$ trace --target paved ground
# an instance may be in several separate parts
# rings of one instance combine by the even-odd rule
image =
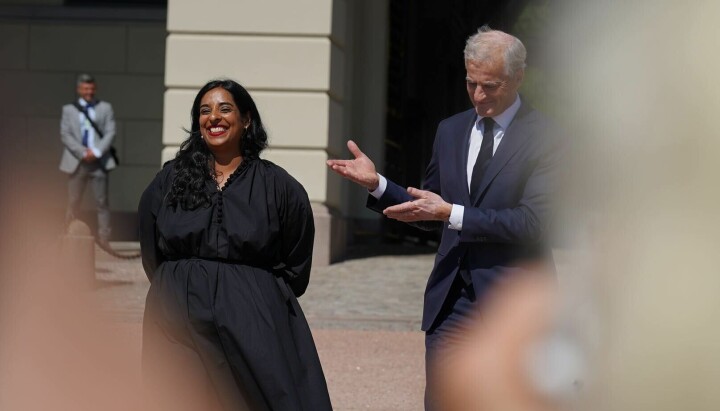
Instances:
[[[299,300],[312,329],[325,373],[334,407],[337,411],[352,410],[413,411],[422,409],[424,384],[424,334],[419,330],[424,286],[433,263],[434,251],[429,248],[405,245],[371,247],[352,249],[348,260],[331,266],[314,268],[307,293]],[[141,327],[145,296],[149,285],[138,259],[122,260],[111,257],[98,249],[96,253],[96,286],[94,294],[105,312],[122,333],[121,340],[129,350],[137,365],[138,381],[141,346]],[[567,275],[569,252],[555,250],[555,256],[561,283],[572,286],[572,276]],[[113,243],[114,248],[130,253],[138,251],[138,243]]]
[[[419,330],[424,286],[433,262],[433,249],[412,246],[382,246],[383,256],[371,256],[379,253],[379,249],[361,248],[353,250],[348,260],[331,266],[314,268],[308,291],[300,300],[313,332],[327,379],[332,401],[336,410],[377,410],[398,411],[422,409],[424,382],[424,335]],[[97,287],[94,293],[109,317],[118,325],[136,357],[139,366],[141,327],[144,299],[149,285],[138,260],[118,260],[97,249],[96,268]],[[131,252],[137,251],[137,243],[113,243],[114,248]]]

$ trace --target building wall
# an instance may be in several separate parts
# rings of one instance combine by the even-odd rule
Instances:
[[[0,89],[4,97],[0,100],[0,135],[4,144],[17,157],[27,158],[28,169],[18,172],[32,184],[41,185],[53,199],[55,209],[64,209],[66,176],[57,170],[62,149],[59,133],[61,106],[75,99],[75,79],[80,72],[91,72],[98,80],[98,97],[113,104],[118,132],[114,144],[121,160],[121,166],[111,173],[110,194],[111,211],[118,215],[132,214],[136,209],[140,194],[160,166],[163,105],[165,48],[165,11],[143,11],[141,19],[138,10],[70,8],[56,6],[4,7],[9,0],[0,2]],[[116,231],[121,232],[124,225],[121,217]],[[85,201],[92,206],[89,192]]]
[[[253,96],[269,132],[270,147],[262,156],[285,168],[304,185],[312,202],[316,223],[315,264],[326,264],[341,259],[348,241],[347,221],[355,216],[368,217],[369,213],[364,210],[365,194],[332,174],[325,165],[326,159],[347,156],[345,141],[352,136],[381,161],[384,126],[387,14],[388,0],[353,1],[349,0],[291,0],[242,1],[210,0],[202,3],[177,0],[169,0],[165,105],[163,128],[163,160],[171,159],[186,136],[182,129],[190,126],[190,107],[196,91],[208,80],[227,76],[243,84]],[[221,10],[221,13],[207,13],[208,10]]]
[[[265,157],[280,164],[305,184],[312,201],[321,202],[326,200],[325,150],[331,136],[337,136],[342,123],[343,90],[343,33],[335,34],[331,32],[333,0],[313,0],[295,1],[273,0],[265,2],[213,0],[202,3],[171,0],[168,5],[168,26],[166,84],[163,142],[166,146],[163,158],[170,159],[185,136],[180,128],[189,127],[191,102],[198,88],[212,78],[229,77],[243,84],[257,100],[258,108],[268,128],[271,148],[265,153]],[[222,9],[223,13],[202,13],[214,9]],[[343,4],[345,0],[336,0],[336,4]]]
[[[66,177],[56,169],[62,148],[59,138],[60,107],[74,98],[75,77],[79,72],[90,71],[99,79],[99,97],[114,104],[118,125],[116,144],[123,164],[111,176],[111,206],[118,229],[126,230],[121,239],[134,239],[135,209],[141,192],[163,163],[174,155],[190,124],[190,104],[199,87],[213,77],[232,77],[247,87],[255,98],[269,132],[271,146],[263,155],[284,167],[305,185],[314,207],[317,227],[316,263],[327,263],[341,258],[351,236],[346,229],[348,220],[377,221],[378,215],[364,209],[365,192],[326,170],[325,159],[347,157],[346,140],[352,137],[378,164],[382,164],[384,143],[388,0],[280,0],[262,1],[213,0],[202,3],[170,0],[167,10],[62,7],[62,0],[0,0],[0,89],[7,97],[0,102],[0,134],[7,149],[28,157],[33,173],[21,172],[28,183],[42,181],[56,200],[53,206],[61,212],[64,207]],[[86,196],[88,208],[92,209],[91,195]]]
[[[195,93],[208,79],[229,77],[244,85],[254,97],[269,133],[270,147],[262,156],[282,166],[305,186],[315,211],[316,233],[315,264],[327,264],[341,254],[345,241],[341,219],[334,217],[336,205],[341,203],[339,187],[328,184],[328,171],[325,164],[329,147],[338,147],[341,143],[345,128],[346,0],[289,0],[245,1],[209,0],[202,3],[170,0],[168,4],[168,31],[165,82],[166,86],[163,131],[163,160],[172,158],[185,136],[181,129],[190,125],[189,111]],[[207,13],[208,10],[222,10],[222,13]],[[331,243],[341,247],[332,250]]]

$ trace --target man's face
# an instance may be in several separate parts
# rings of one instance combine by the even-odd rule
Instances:
[[[490,117],[499,115],[507,109],[514,101],[524,73],[522,69],[510,76],[506,76],[502,57],[499,56],[490,60],[481,62],[466,60],[466,88],[471,101],[478,115],[482,117]]]
[[[96,86],[95,83],[80,83],[77,87],[77,94],[83,99],[88,102],[93,102],[96,90]]]

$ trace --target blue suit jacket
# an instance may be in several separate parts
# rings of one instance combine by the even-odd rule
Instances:
[[[447,202],[465,206],[462,231],[450,229],[447,223],[442,223],[442,236],[434,266],[426,287],[422,328],[426,331],[432,327],[461,265],[470,271],[476,296],[480,299],[494,281],[509,272],[541,263],[554,270],[550,248],[545,243],[552,209],[551,204],[556,188],[562,150],[561,137],[540,113],[523,104],[507,129],[488,167],[475,197],[471,198],[468,190],[466,170],[470,132],[476,118],[474,109],[457,114],[442,121],[438,126],[431,160],[427,168],[423,189],[437,193]],[[378,211],[411,199],[404,188],[388,180],[387,189],[379,200],[369,195],[367,207]]]

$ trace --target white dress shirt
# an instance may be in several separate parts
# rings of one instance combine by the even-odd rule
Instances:
[[[87,129],[88,136],[87,147],[92,151],[96,158],[100,158],[102,156],[102,152],[94,146],[95,131],[89,121],[81,111],[79,114],[79,119],[81,126],[81,135],[84,135]],[[94,107],[87,107],[87,102],[83,99],[79,97],[79,104],[84,108],[85,108],[89,115],[94,122],[96,119]]]
[[[476,116],[475,124],[471,131],[470,136],[467,164],[467,184],[469,192],[472,175],[472,171],[476,161],[482,143],[484,128],[482,117]],[[517,94],[515,101],[503,112],[496,116],[492,117],[495,122],[494,130],[493,155],[494,155],[507,129],[517,113],[521,105],[520,97]],[[449,218],[449,228],[456,230],[462,230],[462,225],[464,214],[464,206],[453,203],[451,214]],[[387,182],[386,178],[378,173],[379,181],[379,186],[374,190],[369,193],[376,198],[381,198],[387,187]]]

